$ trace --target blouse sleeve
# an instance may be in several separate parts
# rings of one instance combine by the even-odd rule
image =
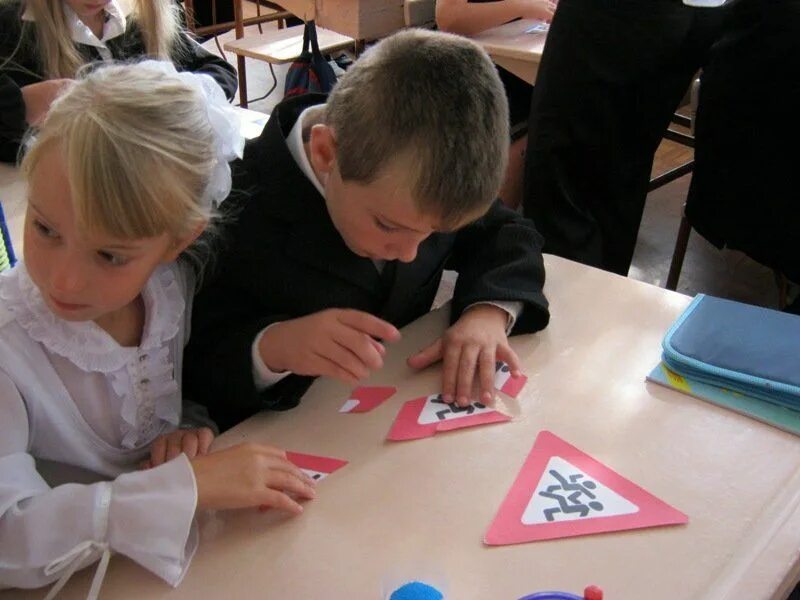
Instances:
[[[193,519],[197,499],[195,479],[188,459],[183,455],[156,468],[124,474],[113,480],[88,485],[66,484],[51,488],[37,471],[33,456],[28,451],[31,425],[24,401],[8,376],[0,369],[0,587],[39,587],[57,580],[62,585],[74,571],[101,560],[93,589],[99,584],[111,551],[124,554],[174,586],[180,582],[196,549],[198,536]]]
[[[184,31],[180,35],[177,45],[175,64],[178,70],[209,74],[217,82],[224,92],[228,100],[232,100],[237,91],[238,82],[236,69],[224,59],[208,51],[199,44]]]

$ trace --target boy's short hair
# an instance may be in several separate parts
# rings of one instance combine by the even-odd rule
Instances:
[[[373,181],[387,165],[399,158],[407,160],[411,192],[421,213],[436,215],[447,226],[453,226],[482,209],[486,209],[495,198],[503,180],[508,158],[509,132],[507,99],[496,69],[486,52],[471,40],[447,33],[413,29],[396,33],[367,50],[341,78],[330,95],[325,109],[325,120],[336,136],[338,165],[342,179],[368,183]]]

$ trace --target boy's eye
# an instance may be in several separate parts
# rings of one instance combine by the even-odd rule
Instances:
[[[374,220],[378,228],[384,231],[389,232],[397,231],[397,228],[390,225],[384,222],[377,218],[374,219]]]
[[[98,254],[102,260],[113,266],[120,266],[126,264],[129,260],[125,257],[118,255],[105,251],[98,251]]]
[[[58,233],[40,221],[38,220],[34,220],[33,225],[40,235],[47,238],[54,239],[58,237]]]

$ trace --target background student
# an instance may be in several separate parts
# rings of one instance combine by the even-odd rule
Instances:
[[[545,237],[545,251],[624,275],[628,274],[647,193],[653,157],[674,112],[698,71],[702,71],[696,126],[695,165],[686,209],[691,225],[716,246],[742,250],[756,260],[800,282],[800,253],[796,252],[800,215],[797,200],[800,178],[793,150],[800,132],[797,108],[800,103],[800,0],[732,0],[714,9],[699,1],[660,0],[644,3],[633,0],[561,0],[550,28],[533,95],[526,169],[525,215],[533,219]]]
[[[215,56],[198,45],[180,25],[179,6],[170,0],[0,0],[0,160],[11,162],[17,159],[19,143],[29,125],[37,125],[67,80],[71,79],[82,65],[95,61],[147,57],[172,61],[181,70],[205,73],[213,77],[230,100],[236,93],[237,83],[235,70],[222,58]]]
[[[134,66],[101,68],[70,86],[54,103],[22,165],[29,182],[29,199],[24,232],[24,261],[0,276],[0,587],[37,587],[58,580],[52,594],[76,571],[102,558],[89,596],[96,597],[111,551],[122,553],[174,586],[185,574],[199,539],[193,521],[196,510],[267,505],[296,514],[303,510],[294,498],[313,498],[312,482],[275,448],[250,443],[207,454],[212,435],[209,429],[178,430],[178,425],[193,425],[183,410],[180,376],[195,277],[193,269],[181,257],[212,218],[212,205],[225,197],[231,186],[225,148],[241,148],[239,129],[219,88],[208,77],[178,72],[166,62],[147,61]],[[145,460],[152,468],[135,470]]]
[[[395,34],[367,50],[341,78],[329,98],[311,94],[288,99],[276,107],[262,135],[247,146],[237,189],[251,191],[222,205],[237,218],[223,234],[226,247],[219,258],[220,272],[198,295],[184,378],[190,397],[205,404],[223,429],[261,409],[293,407],[315,376],[324,375],[354,384],[382,366],[386,343],[399,339],[399,328],[429,311],[445,267],[459,271],[451,312],[452,325],[440,339],[408,360],[418,370],[443,359],[442,391],[449,402],[469,403],[475,377],[483,400],[492,398],[495,360],[505,360],[517,371],[520,365],[507,339],[508,332],[528,333],[545,327],[549,316],[543,292],[544,272],[539,236],[532,223],[494,201],[505,171],[508,148],[508,106],[496,71],[485,51],[468,39],[439,32],[412,30]]]

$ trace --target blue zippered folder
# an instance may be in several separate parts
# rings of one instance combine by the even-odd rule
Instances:
[[[670,328],[663,341],[663,360],[670,369],[690,379],[725,388],[800,411],[800,317],[795,315],[715,297],[699,294]]]

